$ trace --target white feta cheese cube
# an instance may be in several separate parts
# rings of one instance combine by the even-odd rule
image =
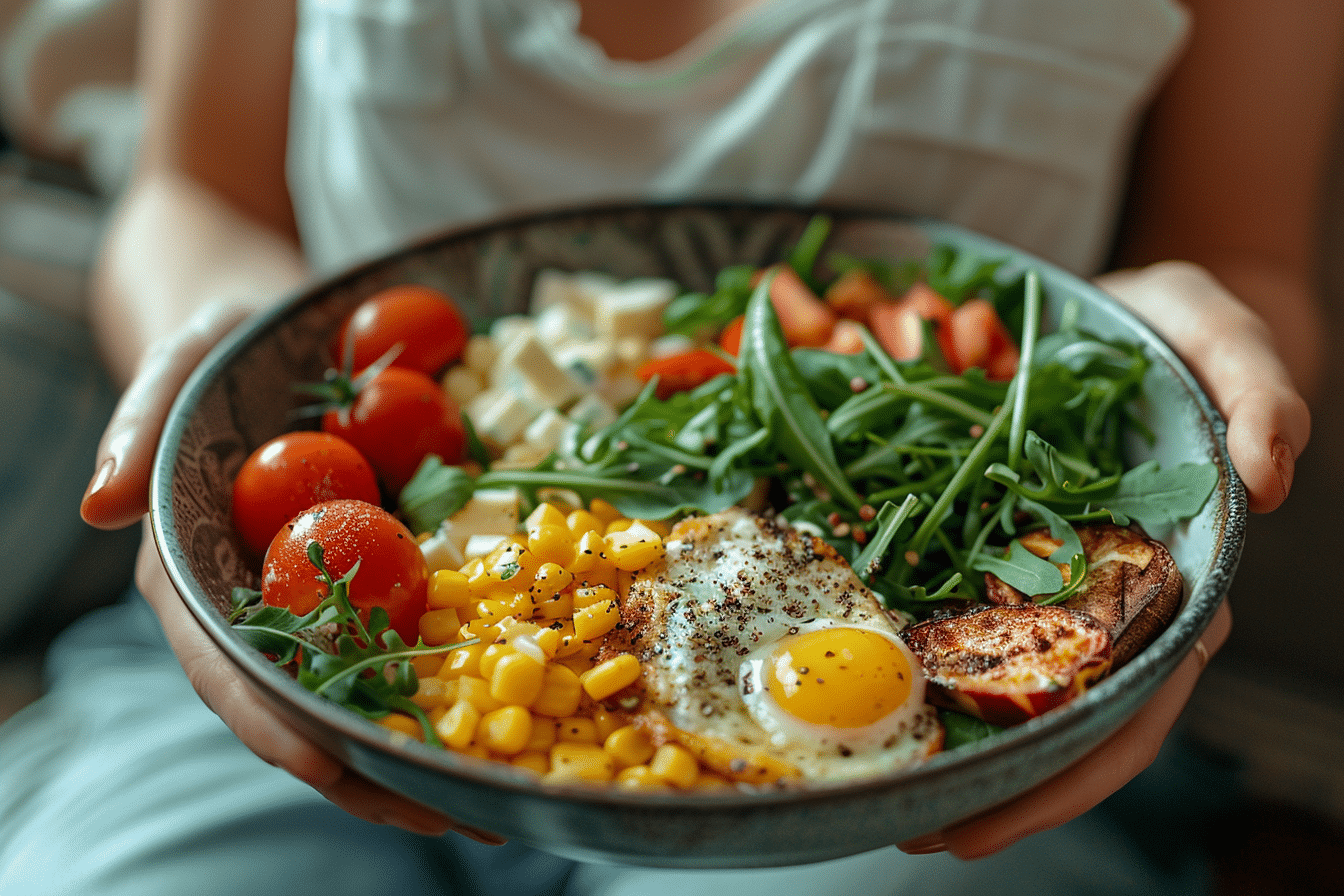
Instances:
[[[614,422],[617,417],[617,413],[614,407],[598,394],[590,392],[586,394],[575,403],[568,412],[569,419],[592,430],[603,428]]]
[[[627,281],[601,294],[596,301],[593,314],[595,330],[599,337],[613,340],[620,337],[634,336],[647,340],[654,338],[663,332],[662,321],[663,310],[678,292],[675,284],[668,280],[644,278]]]
[[[483,489],[476,491],[463,507],[450,517],[453,532],[457,533],[463,544],[467,543],[471,537],[480,535],[506,536],[516,532],[519,522],[520,497],[517,489]]]
[[[449,369],[443,378],[443,386],[450,397],[456,402],[459,407],[465,407],[486,389],[482,373],[464,364],[458,364]]]
[[[575,372],[575,377],[581,379],[590,377],[594,380],[611,369],[616,362],[615,346],[610,342],[599,340],[559,346],[554,350],[553,355],[557,364],[562,367]]]
[[[496,383],[521,382],[526,391],[526,397],[534,398],[539,407],[560,407],[582,394],[585,388],[573,375],[556,364],[555,360],[533,333],[525,333],[518,336],[506,345],[500,353],[493,368],[492,381]]]
[[[499,447],[514,443],[534,417],[536,411],[519,392],[507,388],[497,387],[481,393],[473,399],[466,410],[478,435],[487,442]]]
[[[535,333],[535,321],[531,317],[524,315],[508,315],[496,319],[490,326],[490,337],[495,344],[497,351],[501,350],[508,345],[525,334]]]
[[[466,543],[463,552],[466,560],[482,558],[486,556],[503,542],[506,536],[498,535],[478,534],[470,537]]]
[[[451,521],[445,520],[436,531],[420,543],[420,548],[431,573],[443,569],[458,570],[466,563],[463,551],[467,539],[455,537],[455,529]]]
[[[568,416],[552,408],[545,409],[528,425],[523,435],[523,440],[527,445],[534,446],[548,453],[558,444],[564,432],[572,424]]]
[[[554,351],[555,347],[591,341],[594,336],[591,318],[582,314],[572,306],[566,304],[547,307],[537,314],[535,331],[539,339]]]

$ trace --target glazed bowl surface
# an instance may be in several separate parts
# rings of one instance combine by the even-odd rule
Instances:
[[[690,290],[709,290],[718,271],[729,264],[775,262],[793,245],[818,209],[787,206],[704,203],[615,205],[543,212],[444,232],[322,281],[239,327],[204,360],[177,399],[156,458],[151,498],[153,535],[175,585],[191,611],[224,653],[283,717],[363,775],[472,825],[567,857],[665,867],[761,867],[811,862],[862,852],[928,833],[1021,794],[1071,764],[1113,733],[1148,700],[1193,646],[1226,594],[1240,555],[1246,512],[1244,492],[1227,455],[1224,424],[1192,375],[1153,330],[1090,284],[1005,245],[945,223],[870,210],[825,209],[833,224],[828,246],[858,257],[916,258],[943,244],[1006,260],[1003,275],[1035,268],[1045,291],[1047,329],[1072,302],[1084,327],[1100,335],[1140,342],[1152,362],[1140,417],[1156,436],[1154,444],[1134,440],[1134,461],[1155,457],[1164,467],[1185,461],[1209,461],[1220,473],[1214,494],[1197,517],[1163,534],[1185,578],[1186,598],[1173,624],[1137,657],[1077,700],[1013,729],[879,778],[753,793],[655,794],[547,784],[505,766],[433,748],[388,731],[305,690],[232,631],[225,617],[234,585],[257,587],[258,577],[230,523],[231,480],[249,452],[293,425],[294,383],[321,380],[325,347],[342,320],[362,299],[389,285],[418,281],[453,295],[479,326],[501,315],[525,311],[534,278],[541,270],[602,271],[620,278],[669,277]]]

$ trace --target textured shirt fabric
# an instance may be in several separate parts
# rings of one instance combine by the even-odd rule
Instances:
[[[1185,35],[1187,14],[1171,0],[769,0],[716,27],[669,57],[648,64],[614,60],[578,31],[579,12],[572,0],[299,0],[289,173],[305,246],[318,271],[330,271],[447,225],[528,209],[606,199],[749,198],[872,204],[951,220],[1027,249],[1079,273],[1092,273],[1105,260],[1136,119]]]

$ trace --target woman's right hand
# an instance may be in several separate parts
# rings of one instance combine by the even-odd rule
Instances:
[[[98,528],[119,529],[146,520],[136,571],[137,584],[156,614],[174,652],[199,696],[258,757],[306,782],[347,812],[371,822],[391,824],[419,834],[438,835],[451,829],[484,843],[501,843],[494,835],[458,824],[446,816],[366,780],[293,729],[267,705],[226,658],[184,604],[162,564],[147,525],[149,482],[156,447],[171,406],[187,377],[213,345],[242,320],[247,312],[234,306],[208,305],[192,316],[185,326],[149,350],[117,407],[100,443],[93,477],[80,508],[85,520]]]

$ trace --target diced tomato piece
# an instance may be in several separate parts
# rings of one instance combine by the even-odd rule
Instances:
[[[872,308],[880,304],[893,303],[897,298],[878,282],[874,276],[867,271],[855,268],[844,272],[826,289],[823,298],[827,305],[841,318],[867,322]]]
[[[983,299],[975,298],[966,301],[953,312],[949,328],[954,347],[958,372],[977,367],[984,369],[991,380],[1008,380],[1015,374],[1020,354],[1005,325],[990,302]]]
[[[923,326],[920,320],[927,320],[931,322],[941,352],[954,370],[958,369],[950,325],[953,309],[950,303],[926,284],[917,283],[897,302],[874,305],[869,314],[869,326],[878,341],[892,357],[898,360],[913,360],[921,356],[923,343]]]
[[[787,343],[792,347],[821,347],[829,340],[837,315],[788,265],[776,265],[762,272],[759,276],[774,275],[770,291],[771,302],[778,317]]]
[[[860,354],[866,349],[861,334],[861,324],[851,319],[841,318],[836,324],[829,339],[824,347],[828,351],[839,354]]]
[[[719,375],[736,371],[734,365],[716,353],[706,349],[695,349],[684,352],[647,361],[636,370],[636,375],[645,383],[658,376],[657,396],[661,399],[666,399],[677,392],[690,390]]]
[[[735,356],[739,354],[741,338],[745,319],[745,315],[739,315],[727,324],[720,334],[718,342],[721,348],[731,355]]]

